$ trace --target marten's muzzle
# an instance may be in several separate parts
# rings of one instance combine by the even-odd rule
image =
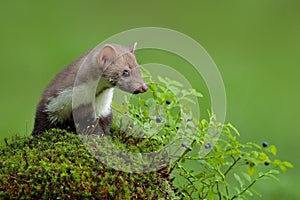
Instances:
[[[148,86],[144,83],[142,86],[134,91],[134,94],[143,93],[147,91],[148,90]]]

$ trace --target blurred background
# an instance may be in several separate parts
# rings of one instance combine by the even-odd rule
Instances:
[[[0,102],[0,140],[18,133],[22,135],[30,133],[32,129],[35,109],[42,91],[54,75],[78,56],[112,35],[132,28],[154,26],[173,29],[181,32],[191,37],[201,44],[211,56],[217,65],[222,75],[227,95],[227,116],[226,121],[235,125],[241,133],[240,141],[252,141],[258,143],[266,141],[277,146],[279,158],[293,163],[296,167],[279,176],[280,182],[265,180],[255,186],[262,195],[262,199],[300,199],[300,192],[297,187],[300,176],[299,167],[300,163],[298,146],[297,142],[300,138],[299,114],[300,108],[299,104],[300,98],[299,88],[300,84],[300,1],[294,0],[270,0],[260,1],[256,0],[198,1],[114,1],[2,1],[0,5],[0,59],[1,63],[0,84],[1,97]],[[139,62],[146,62],[148,58],[147,53],[140,52],[137,57]],[[203,88],[204,98],[209,98],[207,91]],[[167,64],[172,65],[172,58],[167,58],[171,61]]]

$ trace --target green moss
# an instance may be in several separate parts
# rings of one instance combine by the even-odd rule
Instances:
[[[139,174],[135,173],[128,173],[117,171],[109,167],[105,166],[91,155],[82,143],[78,135],[58,130],[51,131],[35,138],[29,137],[16,137],[6,141],[6,145],[0,147],[0,198],[22,198],[26,199],[33,198],[39,198],[52,199],[56,198],[69,199],[87,198],[88,199],[150,199],[165,198],[170,195],[165,191],[169,191],[171,187],[168,180],[168,175],[163,175],[162,172],[155,172]]]

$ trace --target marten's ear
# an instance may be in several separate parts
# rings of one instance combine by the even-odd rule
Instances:
[[[104,64],[108,62],[112,62],[115,58],[116,56],[116,52],[113,46],[109,45],[105,45],[102,50],[99,57],[99,63]]]
[[[130,52],[134,54],[136,49],[137,43],[136,41],[134,44],[130,46]]]

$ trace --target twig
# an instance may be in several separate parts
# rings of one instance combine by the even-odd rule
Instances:
[[[240,157],[236,159],[232,156],[232,157],[234,160],[234,161],[230,167],[229,165],[229,168],[225,171],[224,176],[226,176],[231,169],[232,169],[241,158]]]
[[[265,176],[267,174],[263,174],[259,176],[254,180],[246,187],[239,193],[234,195],[231,199],[232,200],[238,197],[244,193],[251,187],[257,182],[255,181],[257,181],[261,178]]]

